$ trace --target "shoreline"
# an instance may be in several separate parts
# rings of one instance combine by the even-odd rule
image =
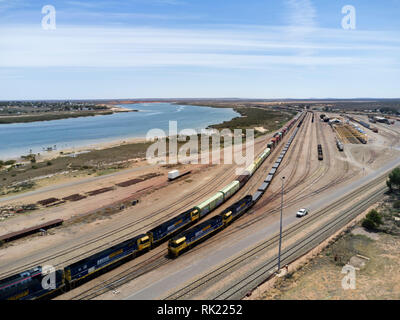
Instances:
[[[33,114],[11,115],[13,116],[5,115],[0,115],[0,125],[15,124],[19,124],[37,122],[47,121],[62,120],[74,118],[89,117],[101,116],[110,115],[117,113],[138,112],[138,110],[131,109],[120,106],[102,104],[101,106],[107,107],[107,110],[97,111],[62,112],[44,113]]]
[[[95,143],[88,144],[81,146],[66,148],[58,150],[48,151],[43,151],[46,153],[40,153],[40,156],[36,159],[39,161],[44,161],[51,160],[58,157],[66,157],[92,151],[99,150],[103,150],[128,144],[136,144],[143,143],[147,142],[145,137],[132,137],[130,138],[125,138],[115,139],[110,141],[106,141]]]
[[[134,136],[130,137],[112,138],[110,140],[106,140],[95,142],[83,142],[83,144],[73,145],[66,147],[60,147],[60,149],[48,151],[43,149],[39,152],[33,152],[38,162],[46,161],[54,159],[58,157],[65,157],[69,155],[83,153],[98,150],[102,150],[129,144],[137,144],[152,141],[150,140],[147,141],[145,136]],[[120,105],[104,104],[102,106],[107,106],[112,113],[140,112],[140,110],[129,109]],[[27,153],[15,154],[14,155],[10,153],[9,155],[5,154],[0,160],[17,160],[17,162],[25,162],[22,156],[27,156]],[[214,129],[213,126],[220,125],[226,121],[221,122],[216,124],[212,124],[205,127],[202,129],[210,130]],[[234,107],[230,108],[239,115],[227,121],[229,121],[242,116],[239,112],[236,111]],[[154,101],[145,103],[160,103]],[[217,107],[206,106],[212,108],[219,108]],[[176,104],[175,102],[170,104]]]

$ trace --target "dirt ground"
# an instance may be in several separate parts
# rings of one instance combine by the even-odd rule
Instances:
[[[396,300],[400,299],[400,224],[395,218],[400,216],[400,210],[392,209],[392,202],[385,202],[376,207],[378,211],[384,214],[384,224],[382,228],[386,232],[371,232],[364,229],[360,223],[353,227],[344,235],[328,246],[315,258],[276,281],[273,287],[261,294],[261,299],[286,300],[369,300],[378,299],[383,300],[392,299]],[[344,265],[352,265],[355,269],[355,287],[350,287],[349,283],[341,284],[347,272],[342,272]]]

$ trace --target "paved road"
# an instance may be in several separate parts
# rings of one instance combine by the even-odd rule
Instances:
[[[170,274],[165,274],[164,278],[138,291],[134,292],[125,298],[127,300],[145,300],[158,299],[164,296],[170,291],[182,285],[193,278],[193,275],[201,274],[208,270],[216,267],[225,261],[234,256],[243,250],[248,250],[253,247],[258,243],[263,240],[274,235],[279,229],[279,221],[275,222],[257,232],[253,233],[232,245],[228,245],[211,254],[206,257],[201,257],[199,260],[183,269]],[[340,188],[333,192],[328,194],[321,199],[310,204],[308,208],[312,211],[322,208],[339,199],[351,191],[386,173],[396,167],[400,165],[400,157],[388,163],[378,170],[346,186]],[[283,225],[287,227],[297,222],[298,220],[293,213],[287,213],[283,220]]]

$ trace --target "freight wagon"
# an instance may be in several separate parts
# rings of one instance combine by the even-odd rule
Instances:
[[[248,166],[244,172],[244,174],[246,174],[250,176],[254,175],[253,174],[256,170],[257,169],[254,162],[249,166]]]
[[[244,185],[246,184],[250,177],[248,174],[243,174],[239,176],[238,175],[237,181],[239,181],[240,187],[240,188]]]
[[[224,196],[224,200],[226,201],[228,199],[235,193],[239,190],[240,186],[240,184],[238,180],[236,180],[234,181],[226,187],[223,189],[219,191],[222,192]]]
[[[319,143],[318,145],[318,160],[322,161],[323,159],[322,147]]]
[[[217,207],[224,202],[224,194],[221,192],[219,192],[213,196],[195,207],[199,212],[200,214],[200,218],[201,218],[206,215]]]

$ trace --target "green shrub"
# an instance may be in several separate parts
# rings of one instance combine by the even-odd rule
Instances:
[[[389,174],[389,178],[386,183],[389,188],[391,192],[395,190],[400,188],[400,168],[396,168]]]
[[[376,225],[380,225],[384,222],[382,222],[382,218],[381,214],[379,214],[377,210],[373,209],[366,215],[366,218],[370,220]]]
[[[400,200],[398,200],[394,202],[393,207],[397,209],[400,209]]]
[[[376,230],[376,226],[374,222],[370,220],[365,218],[362,222],[362,225],[365,229],[370,230]]]
[[[49,160],[47,163],[47,166],[51,166],[52,164],[51,160],[50,162]]]
[[[7,160],[9,161],[5,161],[4,164],[5,165],[12,165],[16,163],[16,160]]]
[[[362,225],[365,229],[372,230],[377,230],[379,226],[379,225],[383,224],[382,217],[382,216],[377,210],[373,209],[367,214],[365,219],[364,220],[363,218]]]

